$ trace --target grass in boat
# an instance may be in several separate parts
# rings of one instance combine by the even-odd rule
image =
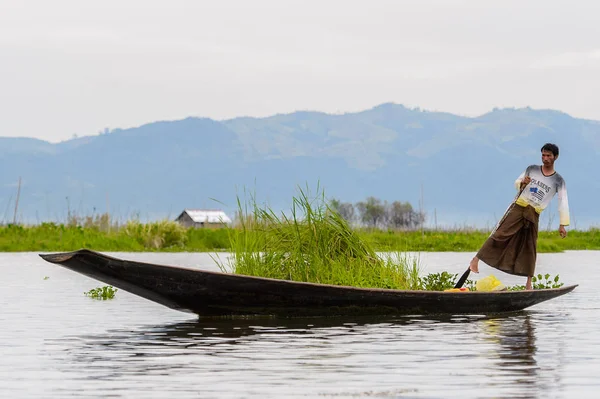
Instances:
[[[244,203],[238,198],[238,225],[228,229],[232,255],[227,263],[216,259],[222,271],[246,275],[296,281],[370,288],[418,289],[420,285],[418,259],[411,258],[400,252],[392,252],[382,256],[378,255],[370,244],[359,236],[338,213],[328,205],[323,191],[317,190],[317,194],[311,197],[308,191],[300,188],[298,195],[293,198],[292,206],[289,213],[277,213],[269,207],[260,207],[253,195]]]

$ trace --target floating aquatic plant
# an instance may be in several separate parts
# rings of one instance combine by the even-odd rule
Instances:
[[[87,296],[94,299],[105,300],[114,298],[116,293],[119,289],[116,289],[111,286],[102,286],[104,287],[100,287],[96,288],[84,293]]]
[[[544,275],[540,274],[532,277],[532,285],[533,289],[545,289],[558,288],[562,287],[565,283],[560,282],[560,277],[557,275],[553,277],[548,273]],[[516,285],[507,288],[510,290],[525,290],[525,285]]]

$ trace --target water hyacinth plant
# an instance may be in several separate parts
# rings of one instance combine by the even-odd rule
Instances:
[[[439,273],[431,273],[424,277],[420,278],[420,284],[419,288],[421,289],[435,291],[443,291],[447,289],[453,288],[456,283],[457,274],[451,274],[445,271]]]
[[[96,288],[84,293],[87,296],[94,299],[105,300],[109,299],[113,299],[118,289],[116,289],[111,286],[102,286],[104,287],[100,287]]]
[[[246,275],[315,283],[376,288],[415,289],[419,286],[418,262],[400,253],[393,253],[381,258],[368,243],[360,239],[357,233],[353,231],[344,219],[327,204],[324,193],[318,189],[315,197],[311,198],[306,190],[299,189],[299,195],[293,198],[293,205],[289,214],[278,214],[268,207],[260,207],[253,196],[245,205],[238,199],[238,226],[228,229],[232,256],[227,265],[217,260],[222,271]]]
[[[542,273],[532,277],[532,285],[533,289],[543,289],[560,288],[565,284],[562,282],[560,282],[560,277],[561,276],[557,275],[553,277],[549,274],[542,275]],[[526,286],[522,285],[517,285],[513,286],[507,288],[510,290],[524,290]]]

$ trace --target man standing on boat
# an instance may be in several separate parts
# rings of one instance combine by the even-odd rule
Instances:
[[[548,206],[554,195],[558,195],[558,208],[560,221],[559,234],[564,239],[567,235],[566,227],[570,222],[567,192],[565,182],[561,175],[555,171],[554,164],[559,155],[559,149],[555,144],[547,143],[541,149],[543,165],[531,165],[514,181],[519,194],[495,229],[472,260],[469,267],[472,272],[479,273],[478,264],[480,260],[493,267],[510,274],[523,276],[527,276],[526,289],[531,290],[536,260],[539,217],[540,213]]]

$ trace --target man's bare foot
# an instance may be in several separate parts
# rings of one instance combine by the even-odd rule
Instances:
[[[471,261],[469,267],[470,270],[475,273],[479,273],[478,266],[479,259],[476,257],[474,257]]]
[[[527,290],[531,290],[533,289],[532,284],[532,277],[528,277],[526,283],[525,289]]]

